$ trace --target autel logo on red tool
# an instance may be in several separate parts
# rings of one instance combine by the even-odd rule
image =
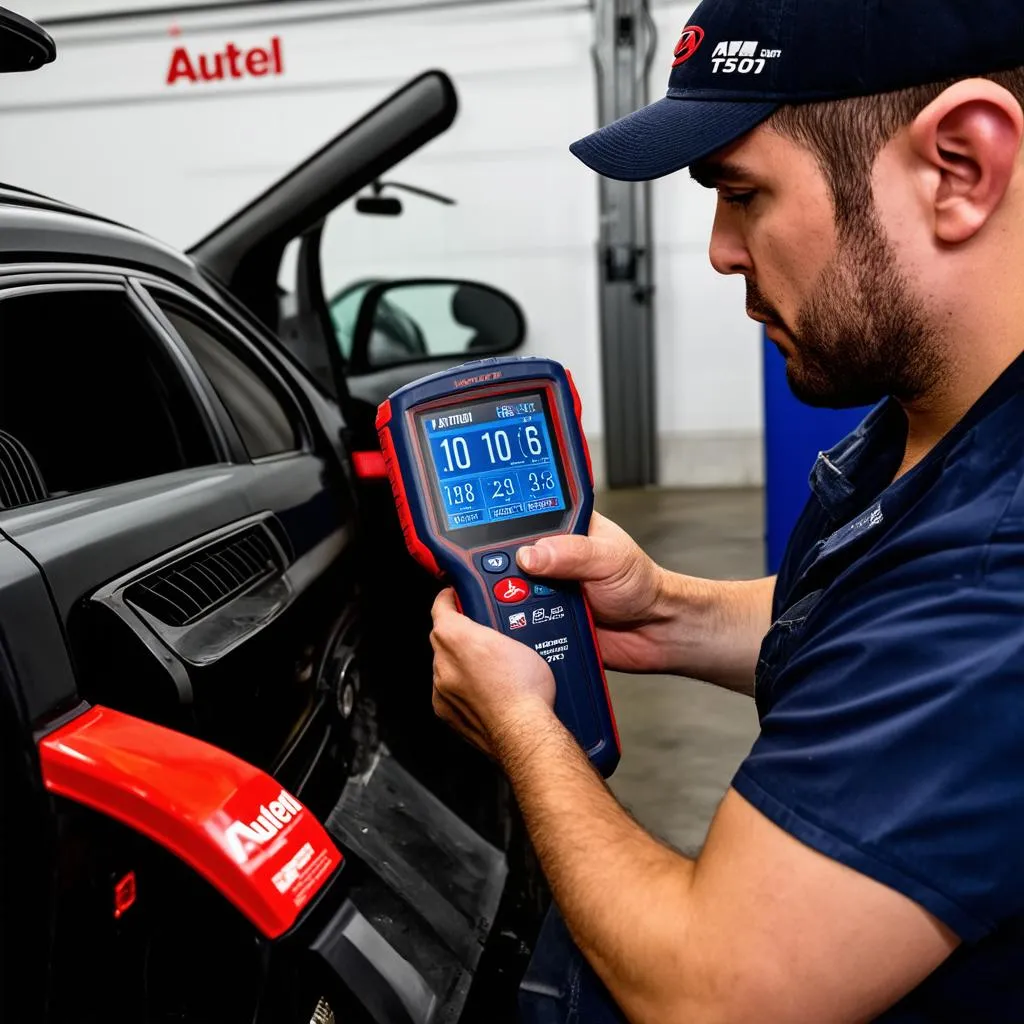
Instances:
[[[254,846],[261,846],[271,841],[294,817],[302,812],[303,807],[295,798],[282,789],[277,799],[269,802],[269,806],[261,804],[258,816],[247,824],[237,820],[233,821],[224,831],[224,836],[232,856],[238,864],[245,864]]]
[[[694,25],[685,28],[679,41],[674,51],[675,58],[672,67],[676,67],[686,62],[694,56],[703,41],[705,34],[703,29],[698,26]]]
[[[166,83],[169,87],[183,78],[191,83],[221,81],[227,78],[259,77],[284,74],[281,38],[275,35],[271,40],[269,48],[256,47],[248,50],[239,49],[233,42],[227,44],[224,50],[211,54],[198,54],[194,59],[185,46],[176,47],[171,57]]]

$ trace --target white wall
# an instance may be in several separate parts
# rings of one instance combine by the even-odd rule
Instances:
[[[715,208],[714,194],[693,183],[685,171],[654,182],[652,195],[656,268],[656,300],[659,436],[663,481],[708,486],[763,483],[763,424],[762,355],[760,327],[745,316],[745,290],[742,278],[720,276],[710,265],[708,251]],[[697,4],[669,3],[653,7],[659,38],[658,55],[650,76],[650,99],[655,100],[665,96],[674,47]]]
[[[331,218],[326,237],[326,272],[338,285],[363,276],[450,275],[489,281],[516,296],[526,311],[530,329],[528,351],[549,355],[571,366],[583,393],[587,432],[599,456],[602,424],[596,260],[598,221],[596,177],[567,153],[568,144],[598,124],[591,49],[593,17],[585,0],[492,0],[440,8],[388,10],[387,0],[293,0],[287,3],[149,15],[52,27],[60,51],[57,63],[33,74],[0,78],[0,180],[51,194],[128,223],[181,247],[188,246],[408,78],[434,66],[452,75],[462,107],[454,128],[386,176],[452,195],[460,204],[452,209],[407,196],[405,216],[396,220],[360,217],[349,206]],[[718,278],[706,260],[714,202],[683,174],[655,183],[659,416],[663,483],[670,485],[740,484],[760,481],[761,392],[758,329],[743,316],[743,284]],[[273,34],[281,38],[286,73],[278,77],[166,86],[172,50],[183,44],[193,53],[266,45]],[[651,99],[664,95],[672,49],[692,5],[656,7],[659,52],[651,78]],[[31,14],[41,20],[86,13],[86,0],[36,0]],[[92,0],[92,10],[150,6],[149,0]]]

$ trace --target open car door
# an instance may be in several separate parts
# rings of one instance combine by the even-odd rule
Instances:
[[[339,402],[353,431],[366,416],[353,406],[346,379],[346,362],[338,346],[320,276],[319,241],[322,223],[331,212],[376,180],[387,170],[451,127],[459,108],[454,86],[445,73],[431,70],[411,80],[190,249],[189,255],[283,340],[292,353]],[[278,280],[286,250],[294,241],[301,245],[293,297],[283,294]]]
[[[379,193],[383,174],[452,126],[458,107],[454,86],[443,72],[431,71],[414,78],[271,187],[191,249],[188,255],[270,328],[318,383],[338,400],[348,424],[350,446],[357,453],[376,451],[374,421],[377,405],[399,387],[436,370],[481,357],[509,352],[521,344],[526,332],[525,317],[512,298],[481,282],[420,278],[398,282],[364,277],[340,287],[325,282],[324,225],[335,211],[368,185]],[[403,209],[397,198],[362,198],[355,205],[363,212],[397,216]],[[420,188],[388,182],[392,186],[451,205],[456,201]]]
[[[508,876],[501,912],[490,922],[495,941],[508,946],[509,963],[494,970],[511,989],[506,999],[489,1003],[487,1020],[504,1021],[494,1006],[514,1007],[516,972],[522,968],[547,905],[548,894],[508,784],[497,768],[434,718],[430,704],[430,608],[440,584],[409,557],[381,458],[374,421],[378,405],[391,391],[441,367],[511,350],[523,342],[526,320],[514,302],[495,289],[475,282],[422,279],[404,281],[360,280],[344,292],[325,295],[320,257],[324,223],[333,211],[453,124],[458,102],[449,77],[432,70],[407,83],[192,248],[188,254],[229,295],[265,323],[291,355],[341,405],[360,506],[359,577],[364,606],[376,610],[366,625],[363,673],[383,682],[388,696],[375,724],[393,756],[448,810],[506,857]],[[338,303],[344,303],[351,328],[346,345],[340,342]],[[484,1019],[467,1009],[467,1019]],[[451,876],[437,884],[449,887]]]

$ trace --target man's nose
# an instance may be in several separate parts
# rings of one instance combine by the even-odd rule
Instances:
[[[752,262],[741,233],[733,222],[734,218],[724,204],[720,202],[716,215],[710,243],[710,262],[716,271],[724,275],[749,274],[752,270]]]

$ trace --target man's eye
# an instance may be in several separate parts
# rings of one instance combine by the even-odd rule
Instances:
[[[756,196],[756,191],[750,191],[746,192],[720,196],[725,203],[733,207],[744,208],[748,207]]]

